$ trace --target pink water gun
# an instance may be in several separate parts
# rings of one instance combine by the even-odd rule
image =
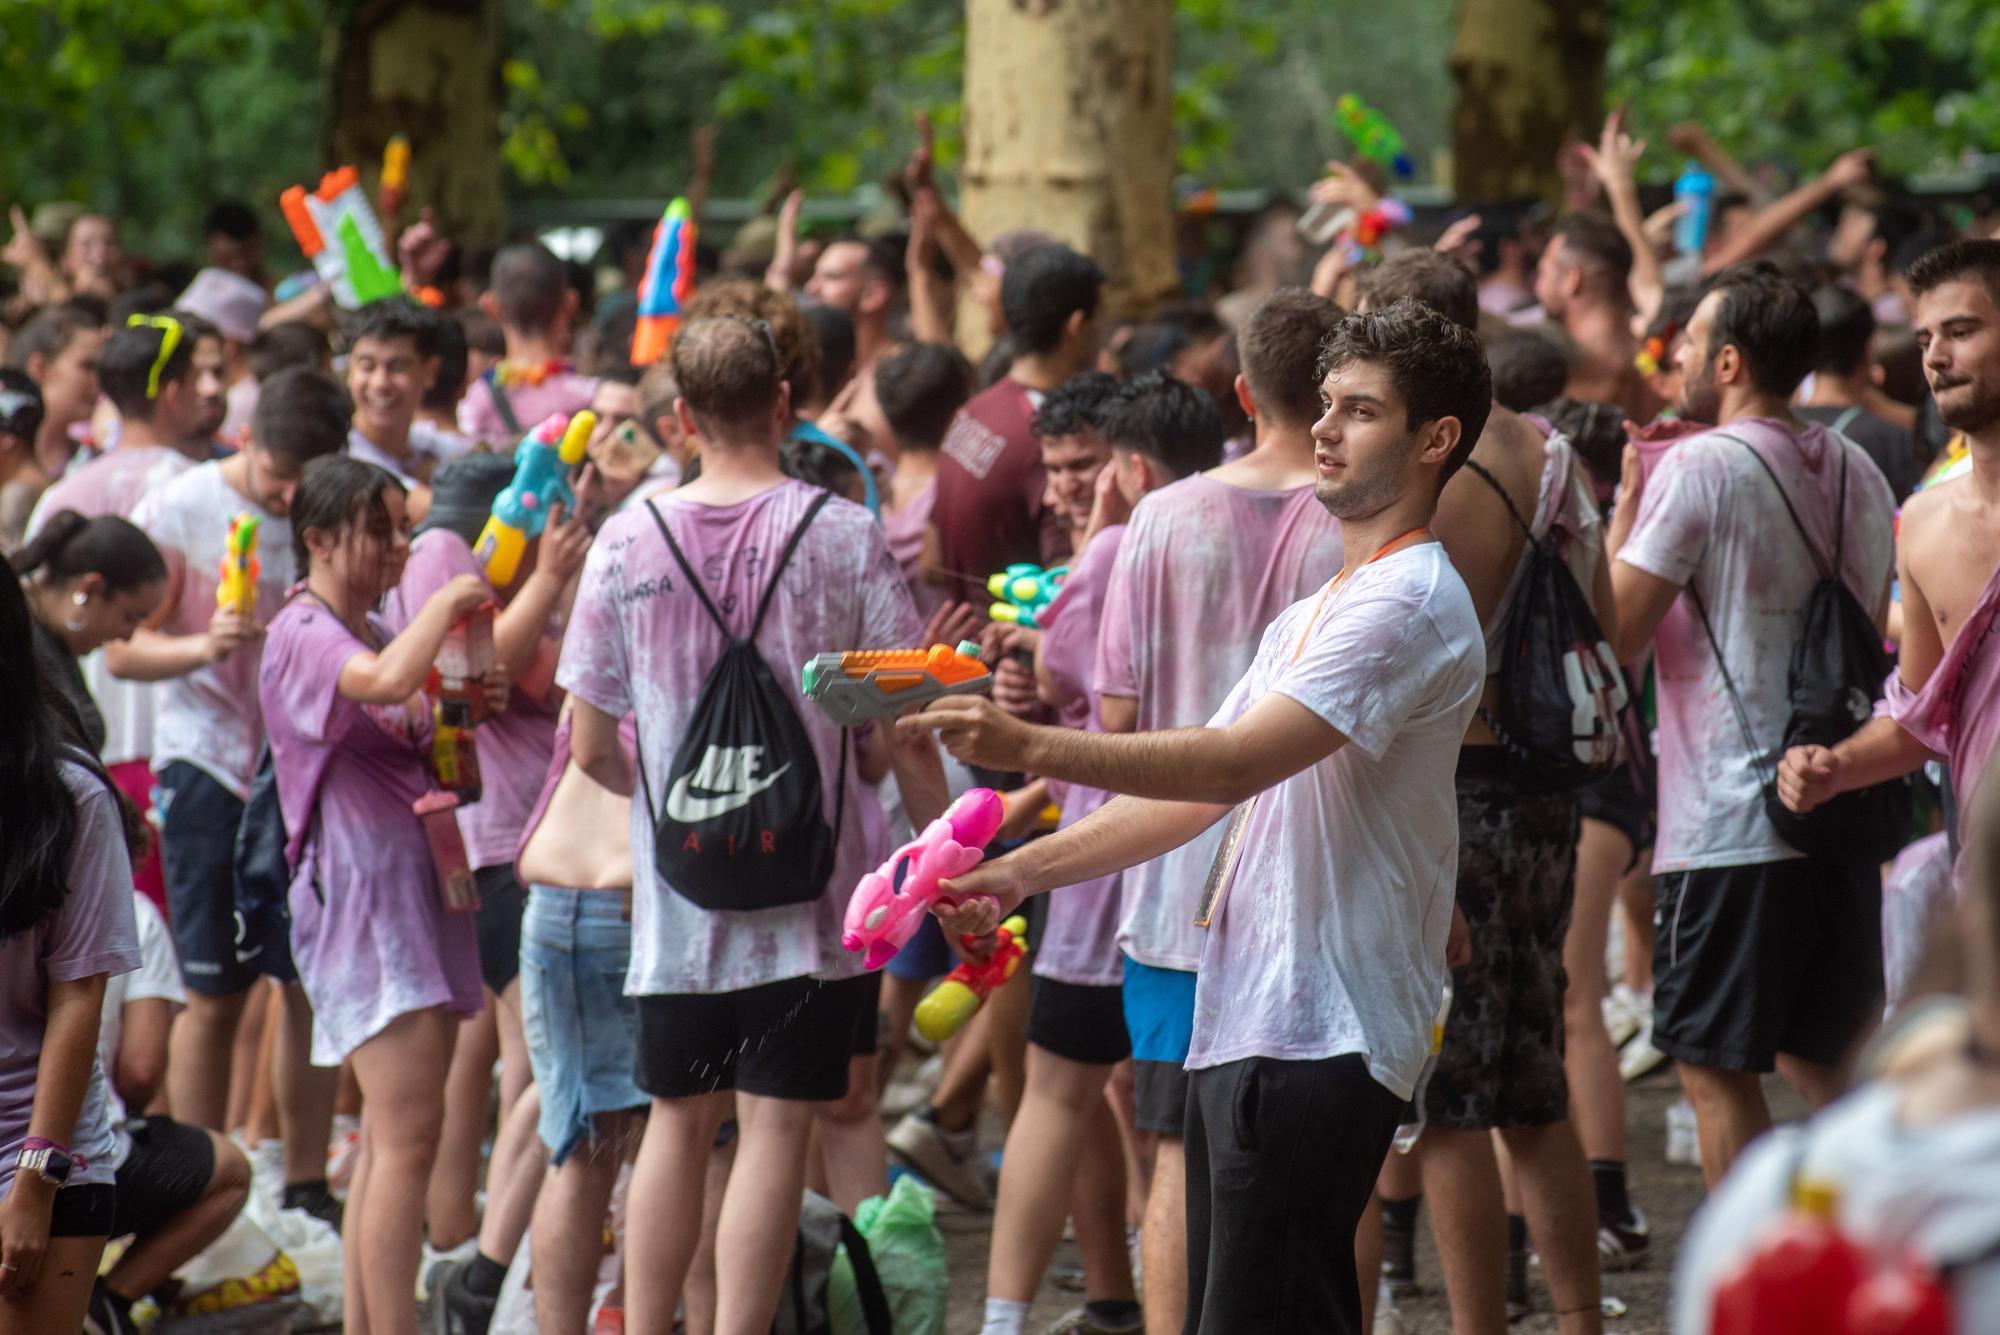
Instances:
[[[914,935],[931,905],[937,900],[941,881],[965,874],[982,860],[984,847],[997,834],[1003,818],[1002,799],[993,789],[973,788],[964,793],[914,840],[895,851],[879,869],[863,876],[851,897],[844,923],[842,943],[850,951],[866,950],[865,966],[872,970],[882,967]]]

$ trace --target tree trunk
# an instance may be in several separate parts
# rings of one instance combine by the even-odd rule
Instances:
[[[1477,203],[1527,195],[1556,201],[1562,195],[1557,155],[1568,137],[1594,142],[1604,116],[1605,62],[1608,38],[1605,0],[1460,0],[1451,64],[1457,95],[1453,119],[1455,193],[1460,201]]]
[[[434,207],[447,234],[465,246],[494,246],[505,238],[506,220],[500,156],[501,72],[500,0],[346,0],[333,6],[327,36],[328,118],[324,138],[327,166],[356,165],[374,197],[384,146],[395,132],[408,136],[412,149],[403,219],[407,224],[422,205]]]
[[[1115,311],[1145,311],[1173,294],[1176,284],[1172,183],[1175,164],[1172,67],[1173,0],[966,0],[964,216],[974,235],[985,241],[1014,228],[1038,228],[1094,257],[1109,275],[1108,304]]]

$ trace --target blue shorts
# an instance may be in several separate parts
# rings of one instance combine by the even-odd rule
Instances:
[[[1191,1046],[1197,977],[1195,972],[1145,965],[1126,956],[1124,961],[1123,1004],[1134,1059],[1184,1065]]]
[[[927,981],[943,976],[953,967],[954,961],[940,924],[935,917],[927,914],[917,932],[890,960],[886,966],[888,973],[905,981]]]
[[[624,896],[612,891],[565,889],[536,884],[530,888],[522,928],[520,980],[524,1030],[541,1104],[538,1132],[557,1167],[595,1131],[594,1117],[649,1106],[650,1100],[634,1083],[638,1045],[636,1002],[623,992],[630,953],[631,924],[624,919]]]

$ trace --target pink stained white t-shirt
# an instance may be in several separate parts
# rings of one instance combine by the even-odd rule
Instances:
[[[943,586],[930,583],[919,577],[927,535],[933,515],[937,484],[934,479],[901,507],[883,510],[881,521],[891,549],[906,579],[919,614],[926,619],[949,599],[949,591]]]
[[[1976,788],[2000,742],[2000,568],[1996,568],[1971,612],[1963,619],[1957,634],[1921,691],[1910,691],[1893,670],[1885,683],[1886,712],[1923,745],[1946,759],[1954,795],[1961,811],[1970,809]],[[1968,480],[1947,485],[1972,485]]]
[[[537,384],[516,386],[504,392],[520,429],[509,429],[495,402],[496,385],[492,371],[472,384],[458,404],[459,429],[474,440],[511,447],[551,415],[570,416],[589,407],[599,381],[567,367],[549,374]]]
[[[1072,566],[1059,594],[1039,619],[1043,630],[1042,657],[1047,673],[1066,698],[1057,713],[1062,725],[1102,732],[1094,681],[1103,599],[1127,527],[1122,524],[1101,530]],[[1114,874],[1060,889],[1051,895],[1041,939],[1035,942],[1032,973],[1072,984],[1114,986],[1122,981],[1123,971],[1117,936],[1121,905],[1120,874]],[[1103,805],[1110,795],[1102,790],[1050,780],[1050,796],[1062,808],[1059,828],[1068,829]]]
[[[713,912],[697,907],[660,880],[655,869],[653,816],[637,783],[630,830],[635,877],[629,994],[718,993],[804,976],[838,979],[861,973],[861,958],[840,945],[842,918],[853,888],[889,851],[880,807],[849,761],[840,771],[841,730],[799,692],[792,697],[819,764],[826,820],[834,824],[841,782],[846,792],[833,873],[818,900],[753,912]],[[558,685],[613,718],[636,712],[640,761],[654,778],[654,794],[691,720],[699,688],[725,644],[645,509],[615,516],[602,528],[587,559],[558,670]],[[796,689],[801,665],[819,652],[914,644],[922,626],[886,541],[867,509],[835,497],[825,505],[797,547],[755,643],[776,679]],[[747,633],[773,564],[819,490],[789,479],[732,506],[701,505],[672,492],[653,501],[734,635]]]
[[[458,821],[472,867],[483,868],[512,863],[554,749],[559,697],[554,691],[541,700],[515,686],[510,691],[508,709],[479,725],[474,734],[482,783],[480,800],[459,810]],[[426,601],[459,574],[473,574],[485,580],[485,569],[460,534],[444,529],[430,529],[414,540],[401,582],[386,597],[383,616],[392,633],[399,633],[421,610]]]
[[[1105,598],[1095,675],[1099,693],[1136,699],[1138,731],[1204,725],[1250,666],[1265,626],[1287,606],[1319,588],[1341,565],[1339,527],[1307,486],[1283,491],[1255,491],[1196,475],[1147,495],[1134,509]],[[1123,873],[1120,943],[1123,953],[1147,965],[1192,971],[1202,957],[1202,932],[1193,923],[1198,898],[1222,837],[1218,827],[1180,848]]]
[[[338,694],[337,680],[348,659],[370,648],[313,597],[303,594],[279,611],[270,624],[259,689],[269,721],[273,765],[287,829],[300,850],[289,897],[293,959],[314,1010],[312,1062],[335,1066],[401,1015],[440,1005],[467,1017],[479,1013],[483,998],[474,915],[444,909],[428,841],[411,805],[431,787],[423,759],[431,735],[428,713],[399,706],[365,706]],[[387,628],[377,621],[374,630],[385,645]]]
[[[12,1185],[19,1153],[28,1134],[46,1028],[49,984],[126,973],[141,965],[134,915],[132,877],[121,817],[108,785],[82,763],[62,761],[62,778],[77,808],[76,836],[66,867],[67,894],[62,907],[34,927],[0,942],[0,1200]],[[103,1068],[94,1060],[69,1148],[88,1162],[70,1178],[70,1186],[113,1182],[117,1146],[108,1114],[108,1088]]]
[[[205,632],[214,614],[228,532],[237,515],[248,512],[259,515],[256,621],[267,623],[281,605],[294,575],[291,530],[287,519],[265,513],[225,480],[221,461],[194,466],[139,502],[131,518],[163,550],[178,554],[182,567],[175,610],[160,629],[171,635],[191,635]],[[203,770],[239,799],[246,799],[264,734],[258,694],[259,665],[266,641],[259,636],[221,660],[159,684],[152,764],[156,772],[178,759]]]
[[[1776,766],[1789,713],[1786,677],[1808,595],[1834,552],[1835,514],[1843,460],[1848,471],[1841,576],[1865,609],[1882,607],[1893,563],[1893,495],[1878,468],[1858,446],[1811,423],[1795,438],[1774,420],[1750,419],[1682,440],[1662,457],[1643,494],[1634,530],[1616,558],[1700,595],[1758,747],[1754,756],[1690,596],[1677,597],[1655,634],[1658,729],[1659,830],[1654,861],[1655,872],[1762,864],[1803,856],[1781,839],[1764,813],[1763,783]],[[1813,546],[1810,553],[1785,506],[1788,497]],[[1750,452],[1752,447],[1776,474],[1784,495]]]
[[[158,490],[196,464],[185,455],[167,446],[125,446],[113,451],[68,474],[44,492],[29,521],[27,533],[32,538],[54,513],[67,509],[91,518],[106,515],[129,518],[142,498]],[[132,681],[113,676],[105,664],[102,650],[85,655],[79,663],[87,685],[106,723],[106,742],[99,754],[108,766],[152,757],[159,683]]]
[[[1355,570],[1322,600],[1317,592],[1286,610],[1266,631],[1252,665],[1209,724],[1227,727],[1274,691],[1302,705],[1348,739],[1334,754],[1259,795],[1249,808],[1232,873],[1212,914],[1200,963],[1189,1070],[1256,1056],[1306,1061],[1359,1052],[1377,1083],[1408,1099],[1430,1049],[1431,1026],[1447,976],[1444,955],[1459,863],[1455,774],[1462,740],[1484,685],[1484,639],[1469,593],[1440,544],[1428,542],[1394,551]]]

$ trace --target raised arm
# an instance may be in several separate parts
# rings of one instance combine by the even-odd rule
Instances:
[[[1803,219],[1848,188],[1862,184],[1869,178],[1873,154],[1872,148],[1857,148],[1841,155],[1825,172],[1759,211],[1743,227],[1702,264],[1704,276],[1760,254],[1781,239]]]
[[[491,597],[490,590],[476,574],[459,575],[430,597],[406,627],[379,652],[363,651],[350,656],[341,669],[336,688],[342,697],[365,705],[401,705],[421,688],[453,622]]]
[[[1635,176],[1636,167],[1646,147],[1646,140],[1634,140],[1626,128],[1623,107],[1614,110],[1606,120],[1597,146],[1580,145],[1578,150],[1602,185],[1615,222],[1633,252],[1633,262],[1627,286],[1641,321],[1649,321],[1658,308],[1665,288],[1659,258],[1645,229],[1645,216],[1640,205]]]

